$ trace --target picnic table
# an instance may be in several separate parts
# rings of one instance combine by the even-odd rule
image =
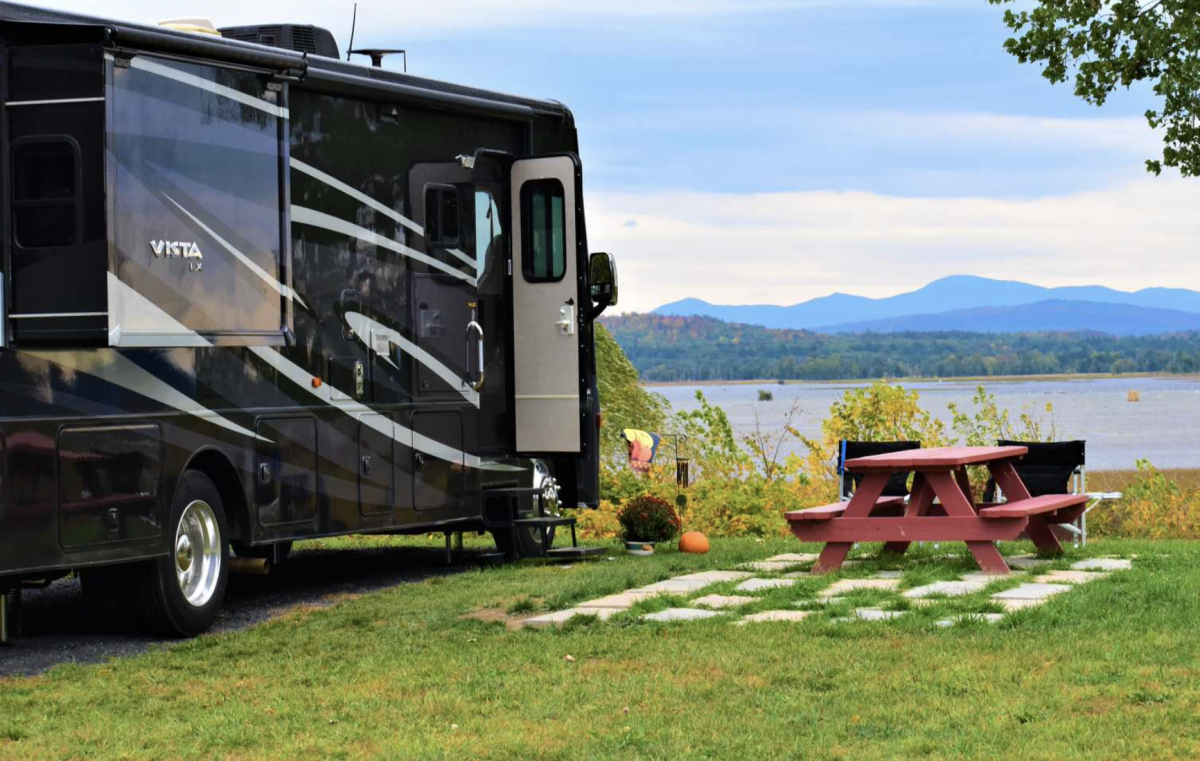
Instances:
[[[855,542],[884,542],[884,552],[904,553],[912,541],[964,541],[983,572],[1006,575],[1010,570],[994,543],[1027,534],[1042,555],[1063,553],[1051,525],[1074,522],[1086,508],[1088,495],[1056,494],[1032,497],[1012,464],[1029,452],[1025,446],[997,446],[993,447],[944,447],[903,451],[848,460],[844,467],[864,477],[849,501],[786,513],[793,534],[802,541],[827,542],[812,572],[821,573],[838,570]],[[985,465],[1009,501],[997,504],[975,503],[966,470],[967,466]],[[894,474],[912,472],[914,476],[910,497],[881,497],[885,485]]]

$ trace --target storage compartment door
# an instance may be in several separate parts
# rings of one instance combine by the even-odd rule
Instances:
[[[571,156],[561,156],[514,161],[511,175],[513,228],[513,366],[516,451],[523,454],[577,453],[581,450],[580,355],[576,216],[579,174],[577,161]]]
[[[287,284],[286,247],[287,223],[283,166],[286,156],[286,89],[259,73],[139,55],[108,62],[109,270],[107,280],[109,345],[127,347],[281,344],[288,321],[291,290]]]

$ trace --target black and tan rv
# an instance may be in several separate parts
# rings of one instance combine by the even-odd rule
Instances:
[[[509,96],[341,61],[331,34],[312,26],[237,27],[217,34],[128,24],[0,3],[2,303],[0,307],[0,556],[0,633],[21,588],[78,572],[86,593],[165,634],[190,636],[209,627],[222,604],[232,556],[279,561],[294,540],[343,534],[491,531],[507,555],[574,551],[551,548],[554,498],[571,507],[597,503],[599,413],[592,322],[618,296],[612,257],[587,251],[581,168],[573,114],[560,103]]]

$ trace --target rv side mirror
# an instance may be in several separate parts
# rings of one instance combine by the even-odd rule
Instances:
[[[594,317],[599,315],[604,309],[618,303],[618,280],[615,259],[609,254],[602,251],[591,254],[589,261],[589,291],[591,300],[596,306]]]

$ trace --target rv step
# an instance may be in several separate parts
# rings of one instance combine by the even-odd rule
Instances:
[[[605,548],[601,547],[563,547],[549,549],[545,555],[550,558],[581,557],[599,555],[605,553]]]

